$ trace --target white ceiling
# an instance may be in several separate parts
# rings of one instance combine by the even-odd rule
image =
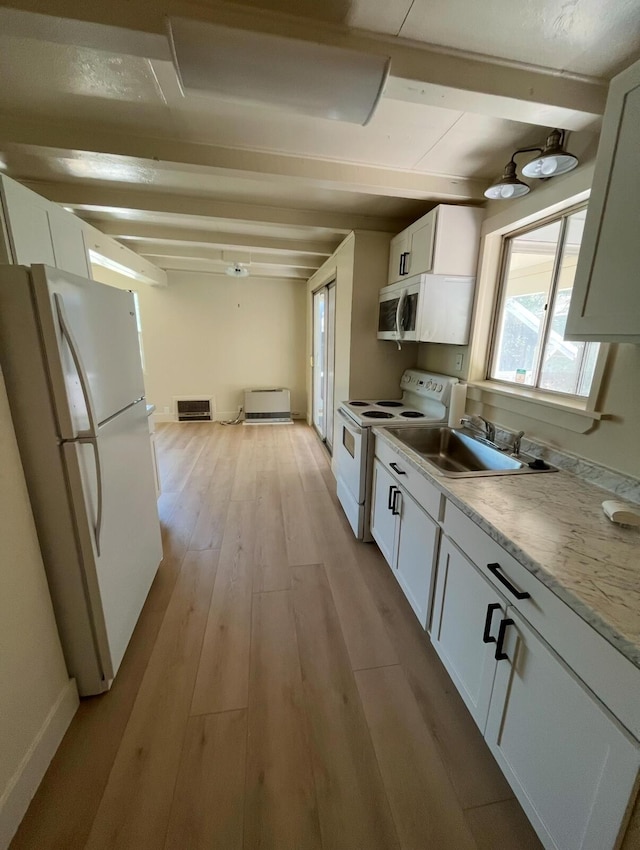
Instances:
[[[396,232],[439,202],[482,203],[482,192],[518,147],[539,144],[553,125],[570,129],[568,147],[580,157],[592,155],[609,78],[640,54],[640,11],[637,0],[531,0],[526,4],[495,0],[385,0],[385,4],[361,0],[250,0],[244,5],[199,0],[160,0],[151,7],[142,0],[84,0],[12,0],[12,8],[0,7],[0,167],[52,199],[64,204],[162,267],[221,273],[235,252],[251,252],[253,274],[308,278],[352,228]],[[377,112],[366,127],[298,115],[255,104],[182,94],[170,56],[164,29],[164,15],[176,15],[390,55],[392,72]]]

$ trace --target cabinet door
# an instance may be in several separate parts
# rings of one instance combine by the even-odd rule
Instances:
[[[638,167],[638,146],[640,138],[640,61],[612,80],[610,87],[598,152],[592,189],[565,333],[565,339],[640,342],[640,288],[638,284],[638,270],[640,266],[640,241],[638,237],[638,221],[640,217],[640,171]]]
[[[498,662],[485,738],[545,847],[564,850],[613,850],[640,765],[639,745],[631,738],[540,637],[513,608],[509,607],[506,616],[514,622],[508,626],[504,647],[507,658]]]
[[[423,509],[402,489],[401,498],[396,577],[421,625],[426,630],[430,604],[439,531],[439,527]]]
[[[86,278],[90,277],[89,268],[81,223],[74,215],[52,205],[48,208],[48,216],[56,267],[63,270]]]
[[[390,250],[388,280],[388,284],[394,283],[402,279],[408,273],[405,267],[406,261],[408,259],[410,238],[408,229],[396,235],[390,242]]]
[[[10,244],[10,251],[13,263],[27,265],[43,263],[55,267],[55,258],[47,213],[47,201],[14,181],[3,177],[1,184],[3,205]]]
[[[484,732],[490,702],[496,664],[495,651],[498,628],[507,604],[472,563],[443,535],[439,554],[433,612],[431,639],[434,647],[480,729]],[[482,642],[485,632],[492,642]]]
[[[394,501],[398,501],[397,495],[398,490],[394,477],[390,475],[379,461],[375,460],[373,473],[372,496],[371,532],[383,555],[391,567],[395,566],[396,550],[396,533],[398,516],[394,511]]]
[[[432,271],[435,232],[436,212],[434,211],[409,228],[411,236],[409,248],[410,253],[407,264],[407,270],[409,274],[414,275]]]

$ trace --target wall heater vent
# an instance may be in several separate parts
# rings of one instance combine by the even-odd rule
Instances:
[[[268,389],[255,389],[245,390],[244,401],[245,424],[256,424],[291,423],[290,391],[285,388],[270,388]]]
[[[212,421],[212,407],[211,398],[175,398],[177,417],[178,421]]]

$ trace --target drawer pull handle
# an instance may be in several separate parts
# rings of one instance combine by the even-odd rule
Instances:
[[[500,624],[495,653],[495,661],[508,660],[508,655],[504,652],[503,647],[506,630],[510,625],[514,625],[514,621],[511,619],[503,619]]]
[[[392,514],[396,516],[400,516],[400,512],[397,508],[396,499],[400,495],[400,491],[398,488],[394,488],[395,491],[393,496],[392,503]]]
[[[391,462],[389,465],[397,474],[402,475],[406,475],[405,471],[399,468],[395,462]]]
[[[501,609],[501,604],[499,603],[488,604],[484,626],[483,635],[483,643],[488,644],[486,643],[496,642],[496,638],[492,637],[490,633],[492,621],[493,613],[496,609]]]
[[[519,591],[500,571],[500,564],[496,563],[489,563],[487,566],[488,570],[511,592],[516,599],[521,600],[530,598],[530,594],[525,591]]]

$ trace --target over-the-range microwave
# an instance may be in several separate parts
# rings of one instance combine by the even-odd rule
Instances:
[[[378,339],[400,342],[427,342],[457,344],[464,344],[468,342],[475,278],[469,277],[421,274],[387,286],[379,290]]]

